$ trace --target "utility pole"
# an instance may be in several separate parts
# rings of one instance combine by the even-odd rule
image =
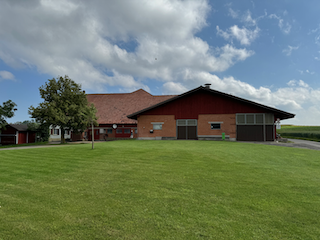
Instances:
[[[93,120],[92,123],[92,149],[94,149],[94,131]]]

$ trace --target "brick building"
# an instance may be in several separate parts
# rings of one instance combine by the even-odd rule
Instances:
[[[168,99],[128,115],[128,119],[137,120],[137,139],[222,139],[223,135],[226,139],[242,141],[274,141],[276,134],[274,122],[278,119],[282,120],[294,117],[294,114],[286,112],[254,102],[231,95],[210,89],[210,84],[206,84],[205,88],[201,86],[185,93]]]
[[[94,140],[103,140],[125,138],[137,138],[137,120],[127,118],[127,115],[154,105],[174,97],[174,95],[167,95],[155,96],[141,89],[138,90],[130,93],[108,94],[87,94],[87,98],[90,103],[93,103],[97,110],[98,123],[99,125],[94,127]],[[92,128],[88,128],[82,135],[76,134],[72,134],[72,140],[74,141],[84,139],[92,140]]]

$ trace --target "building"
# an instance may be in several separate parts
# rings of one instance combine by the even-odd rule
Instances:
[[[276,132],[274,123],[278,119],[282,120],[292,118],[296,115],[286,112],[238,97],[210,89],[210,84],[206,84],[205,88],[202,86],[177,96],[168,99],[128,115],[128,119],[137,120],[137,139],[205,139],[212,140],[226,138],[224,139],[243,141],[273,141],[276,137]]]
[[[154,105],[174,97],[174,95],[167,95],[155,96],[141,89],[130,93],[106,94],[87,94],[88,103],[93,103],[97,110],[98,123],[99,125],[94,127],[94,140],[100,140],[119,139],[126,138],[137,138],[137,120],[127,118],[128,115],[140,110]],[[76,134],[72,134],[72,141],[83,139],[91,140],[92,131],[90,126],[82,135]]]
[[[29,143],[34,143],[36,140],[36,133],[37,132],[28,130],[28,125],[26,124],[9,124],[5,126],[5,129],[0,130],[0,145],[11,145]]]
[[[54,126],[56,127],[50,126],[49,129],[50,134],[49,138],[49,142],[60,141],[61,141],[61,130],[59,126]],[[70,130],[65,130],[64,139],[69,140],[72,138],[72,131]]]

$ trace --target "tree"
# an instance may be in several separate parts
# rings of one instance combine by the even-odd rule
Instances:
[[[14,116],[15,107],[16,105],[13,101],[9,100],[5,102],[3,102],[3,106],[0,105],[0,129],[4,127],[7,125],[6,118],[10,118]]]
[[[71,130],[76,133],[83,132],[92,122],[97,126],[96,110],[93,104],[89,105],[85,92],[81,90],[81,86],[73,81],[67,76],[50,79],[44,85],[39,88],[40,94],[44,101],[37,107],[30,106],[29,113],[34,119],[41,124],[56,126],[60,126],[61,130],[61,142],[65,143],[64,135],[66,130]]]
[[[33,119],[31,120],[26,120],[22,122],[20,121],[13,123],[16,124],[27,124],[28,128],[28,130],[36,132],[37,140],[37,141],[44,142],[48,141],[48,140],[50,136],[49,129],[49,125],[47,124],[42,124],[38,122],[37,122]]]

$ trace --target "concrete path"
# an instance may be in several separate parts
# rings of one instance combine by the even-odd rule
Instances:
[[[302,148],[306,148],[316,150],[320,150],[320,142],[311,141],[295,139],[287,139],[291,142],[293,142],[293,145],[296,147]]]
[[[278,146],[290,147],[297,148],[302,148],[306,149],[319,150],[320,152],[320,142],[311,141],[294,139],[288,139],[288,142],[250,142],[253,143],[258,144],[262,144]]]

